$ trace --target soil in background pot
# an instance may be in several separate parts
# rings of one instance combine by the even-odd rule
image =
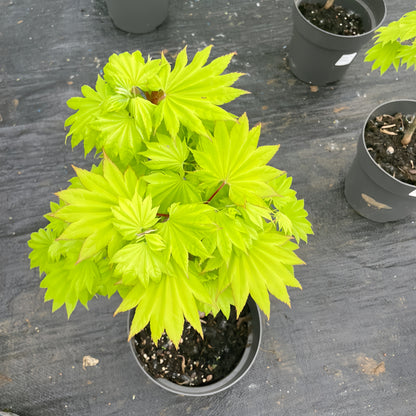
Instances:
[[[324,8],[325,2],[319,3],[301,3],[298,7],[303,16],[311,23],[321,29],[334,34],[346,36],[352,36],[364,33],[365,31],[363,27],[362,18],[357,14],[334,4],[327,9]]]
[[[247,345],[248,336],[250,331],[251,314],[247,304],[237,320],[236,312],[233,306],[228,321],[221,312],[215,317],[211,314],[200,319],[204,335],[204,339],[185,321],[181,344],[177,350],[165,333],[155,346],[151,338],[149,325],[135,336],[134,343],[139,358],[148,372],[155,378],[165,378],[180,385],[189,386],[195,386],[208,385],[225,377],[236,367],[242,356]]]
[[[416,185],[416,133],[413,134],[409,144],[403,144],[402,141],[411,121],[415,116],[413,113],[408,115],[400,113],[393,115],[384,114],[370,119],[365,128],[364,136],[367,149],[369,153],[378,165],[393,177],[401,181],[412,185]]]

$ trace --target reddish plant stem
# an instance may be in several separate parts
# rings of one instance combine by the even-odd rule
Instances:
[[[224,180],[222,183],[209,199],[204,203],[208,204],[212,200],[219,191],[223,188],[226,183]]]
[[[224,186],[227,183],[224,181],[212,195],[205,203],[206,204],[208,204],[215,196]],[[169,214],[159,213],[155,214],[159,217],[169,218]]]

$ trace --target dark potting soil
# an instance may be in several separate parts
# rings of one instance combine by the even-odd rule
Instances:
[[[215,317],[211,314],[201,318],[204,339],[195,331],[188,322],[185,322],[181,342],[177,350],[165,332],[156,346],[152,340],[149,325],[134,337],[134,342],[139,358],[148,372],[155,378],[165,378],[180,385],[191,386],[207,385],[223,378],[227,375],[236,367],[242,356],[247,345],[248,336],[251,329],[251,314],[247,304],[237,320],[234,306],[232,308],[229,320],[227,320],[221,312]]]
[[[325,2],[319,3],[301,3],[299,6],[299,10],[305,18],[313,24],[321,29],[334,34],[346,36],[352,36],[366,32],[365,31],[362,22],[362,18],[357,14],[351,11],[347,10],[340,6],[333,5],[327,9],[324,8]]]
[[[369,153],[375,161],[382,168],[388,173],[400,181],[414,185],[416,185],[416,131],[413,135],[409,144],[402,144],[403,136],[411,121],[415,114],[407,115],[399,113],[394,115],[381,115],[369,120],[365,129],[365,142]]]

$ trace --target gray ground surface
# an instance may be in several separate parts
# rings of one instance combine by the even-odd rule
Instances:
[[[293,77],[285,63],[291,31],[291,0],[171,0],[169,19],[155,32],[144,35],[129,35],[114,28],[102,0],[0,0],[0,310],[0,410],[10,410],[22,416],[98,416],[109,415],[172,416],[181,415],[222,416],[313,416],[416,415],[416,319],[415,215],[397,223],[375,224],[355,214],[343,197],[343,181],[355,152],[356,142],[366,115],[380,102],[400,98],[416,98],[414,71],[388,72],[381,78],[363,63],[364,51],[360,52],[341,83],[314,91]],[[51,314],[51,303],[44,304],[37,271],[29,270],[27,241],[31,233],[47,223],[43,218],[54,192],[65,187],[72,174],[71,164],[88,168],[92,158],[84,159],[81,148],[73,151],[64,144],[64,121],[70,114],[65,100],[79,94],[82,84],[93,85],[108,56],[115,52],[139,50],[156,58],[163,49],[170,60],[187,44],[190,55],[212,43],[214,57],[236,50],[230,69],[247,73],[237,85],[252,92],[227,106],[235,114],[247,113],[252,124],[263,122],[261,144],[282,144],[273,164],[294,176],[294,186],[309,211],[315,234],[298,252],[308,265],[295,269],[304,291],[291,290],[292,310],[273,299],[270,322],[264,318],[264,334],[259,355],[248,375],[236,386],[216,396],[198,399],[175,396],[153,387],[136,366],[128,346],[126,316],[111,317],[120,299],[98,299],[91,302],[89,312],[79,307],[68,322],[64,309]],[[388,0],[388,22],[415,7],[413,1]],[[83,357],[89,355],[99,360],[98,365],[82,369]]]

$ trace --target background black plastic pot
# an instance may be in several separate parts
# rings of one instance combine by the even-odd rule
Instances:
[[[115,26],[124,31],[132,33],[145,33],[150,32],[157,28],[166,18],[168,14],[169,0],[106,0],[108,11],[111,18]]]
[[[382,23],[386,14],[385,0],[336,0],[335,4],[359,14],[363,20],[365,33],[354,36],[345,36],[333,34],[323,30],[310,23],[301,13],[298,7],[299,3],[318,3],[320,0],[293,0],[292,10],[293,24],[293,32],[289,47],[288,61],[291,70],[296,77],[302,81],[316,85],[326,85],[340,80],[362,46],[373,37],[375,31]]]
[[[141,369],[146,375],[151,380],[160,387],[170,392],[181,395],[190,396],[204,396],[216,394],[229,388],[238,382],[248,371],[252,365],[257,355],[260,345],[262,332],[261,321],[261,316],[259,308],[253,300],[249,298],[247,303],[251,313],[251,331],[248,337],[247,346],[240,361],[231,373],[226,377],[211,384],[202,386],[197,386],[193,387],[180,385],[163,378],[155,378],[146,371],[139,358],[134,343],[134,336],[130,342],[130,346],[137,363]],[[128,331],[130,327],[130,323],[133,318],[134,310],[131,310],[128,315]]]
[[[397,180],[385,171],[376,163],[367,150],[365,143],[364,130],[368,120],[376,116],[384,114],[389,114],[393,115],[397,113],[410,114],[416,114],[416,101],[412,100],[400,100],[385,103],[377,107],[369,116],[366,120],[357,145],[357,153],[350,169],[346,177],[345,186],[345,195],[348,202],[356,212],[365,217],[377,222],[385,222],[398,220],[404,218],[416,210],[416,186],[411,185]]]

